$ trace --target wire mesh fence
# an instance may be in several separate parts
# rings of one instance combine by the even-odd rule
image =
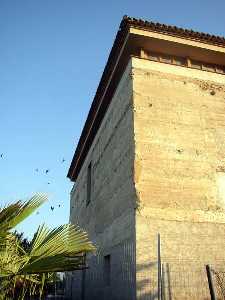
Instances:
[[[113,262],[109,271],[111,272],[111,283],[105,287],[104,282],[104,270],[102,262],[103,257],[95,257],[96,263],[92,263],[87,271],[85,279],[77,273],[72,275],[68,283],[69,299],[80,299],[80,294],[85,300],[102,298],[93,295],[100,295],[108,293],[107,299],[119,299],[158,300],[225,300],[225,256],[223,253],[225,243],[222,236],[218,234],[215,236],[211,234],[204,235],[197,232],[196,234],[168,234],[161,235],[161,242],[157,241],[156,235],[152,235],[143,241],[139,242],[140,248],[131,255],[127,255],[128,252],[120,249],[116,252],[111,252]],[[210,265],[210,270],[212,278],[211,283],[215,292],[214,299],[211,294],[209,280],[207,273],[206,265]],[[85,293],[81,293],[81,289],[85,289]],[[134,295],[129,291],[134,290]],[[126,293],[125,289],[131,294]],[[121,297],[117,296],[120,292]]]
[[[162,269],[161,274],[162,272],[161,283],[161,294],[159,298],[161,300],[183,299],[184,300],[188,299],[195,300],[193,299],[200,300],[210,300],[210,296],[205,268],[205,266],[203,265],[195,267],[191,265],[186,261],[184,262],[181,261],[177,262],[162,263]]]
[[[176,240],[178,236],[168,235],[161,238],[160,248],[158,251],[158,261],[160,261],[160,271],[158,271],[160,283],[160,289],[158,286],[158,295],[157,299],[162,300],[173,300],[171,299],[188,300],[225,300],[225,260],[220,259],[221,255],[223,257],[222,253],[215,238],[214,239],[208,235],[195,240],[194,235],[192,240],[186,237],[182,240],[182,243],[178,244]],[[206,267],[210,261],[211,283],[209,280]],[[177,258],[171,258],[171,249],[176,249]],[[224,243],[220,236],[219,243]],[[186,247],[186,253],[183,251]]]
[[[225,300],[225,267],[223,266],[212,266],[211,269],[212,279],[213,283],[213,287],[215,291],[215,299],[218,300]]]

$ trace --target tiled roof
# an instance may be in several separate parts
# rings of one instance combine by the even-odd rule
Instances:
[[[122,21],[121,22],[120,26],[121,30],[124,26],[129,26],[136,27],[148,30],[153,31],[159,32],[186,38],[200,41],[212,44],[216,44],[221,46],[225,46],[225,37],[212,35],[205,33],[200,32],[187,29],[180,28],[176,26],[165,25],[165,24],[151,22],[140,19],[133,18],[126,16],[124,16]]]
[[[137,28],[149,31],[157,32],[192,40],[196,40],[204,43],[216,45],[223,47],[225,47],[225,38],[223,37],[198,32],[163,24],[151,22],[126,16],[124,16],[122,20],[114,42],[107,62],[98,87],[88,115],[83,129],[67,175],[72,181],[76,180],[84,161],[102,121],[110,103],[114,88],[116,87],[116,82],[114,82],[114,87],[111,87],[111,92],[109,91],[104,97],[102,102],[102,98],[104,94],[117,58],[128,32],[131,27]],[[117,82],[120,78],[116,78]]]

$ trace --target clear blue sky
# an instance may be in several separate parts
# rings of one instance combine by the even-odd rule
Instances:
[[[69,195],[72,185],[66,177],[67,172],[86,117],[121,19],[124,14],[145,19],[174,25],[225,36],[225,0],[158,1],[144,0],[133,1],[123,0],[106,1],[44,0],[0,0],[0,153],[5,154],[0,161],[0,205],[14,200],[27,198],[35,192],[47,192],[50,196],[49,203],[41,208],[39,214],[31,217],[18,228],[30,237],[40,223],[45,222],[51,226],[55,226],[68,221],[69,215]],[[48,174],[43,173],[45,169],[50,169]],[[51,205],[55,207],[54,211],[49,210]],[[67,160],[63,163],[61,162],[63,158]],[[38,168],[39,172],[34,171]]]

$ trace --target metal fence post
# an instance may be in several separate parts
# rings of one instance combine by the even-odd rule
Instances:
[[[86,252],[84,255],[84,259],[83,257],[85,263],[85,267],[82,271],[82,275],[81,290],[81,299],[84,300],[85,300],[85,295],[86,283],[85,285],[86,279]]]
[[[216,300],[216,297],[213,283],[211,270],[209,265],[206,265],[206,270],[208,282],[210,292],[211,298],[211,300]]]
[[[166,299],[165,290],[165,268],[164,268],[165,266],[162,262],[161,267],[161,273],[162,271],[161,277],[162,275],[161,282],[161,299],[164,300]]]
[[[160,234],[158,234],[158,300],[161,300],[161,251],[160,238]]]

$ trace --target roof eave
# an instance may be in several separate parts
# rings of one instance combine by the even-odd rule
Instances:
[[[100,107],[104,96],[109,85],[109,83],[115,70],[115,66],[118,64],[119,58],[130,33],[131,28],[134,28],[165,35],[202,43],[225,48],[225,38],[198,32],[191,30],[182,29],[175,26],[168,26],[168,25],[150,22],[125,16],[121,22],[121,23],[111,50],[105,67],[89,112],[83,129],[75,152],[68,172],[67,176],[72,181],[76,181],[76,180],[81,168],[87,152],[87,145],[90,146],[94,138],[90,139],[90,132],[98,132],[97,131],[104,116],[104,109],[99,119]],[[93,131],[94,120],[97,120],[97,128]]]

